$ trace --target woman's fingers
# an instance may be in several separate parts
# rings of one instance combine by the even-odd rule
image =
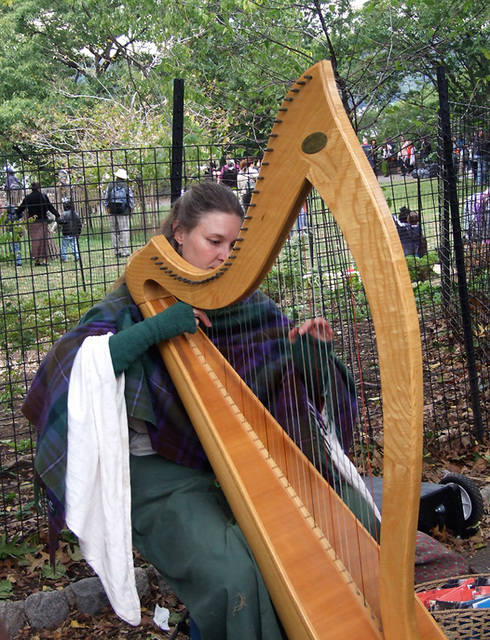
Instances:
[[[313,338],[324,341],[330,341],[333,339],[334,335],[333,331],[328,322],[323,317],[319,317],[310,319],[301,324],[299,328],[295,328],[291,329],[288,335],[289,339],[293,344],[296,340],[298,335],[310,334]]]
[[[202,322],[206,327],[210,327],[212,326],[210,321],[206,313],[201,309],[193,308],[195,319],[196,317],[196,326],[199,326],[199,322]]]

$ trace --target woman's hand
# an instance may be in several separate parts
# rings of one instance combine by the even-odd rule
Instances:
[[[291,343],[294,343],[299,335],[309,334],[314,338],[325,342],[329,342],[333,339],[334,335],[333,331],[328,322],[323,317],[318,317],[316,318],[307,320],[301,325],[290,330],[288,337]]]
[[[212,325],[206,313],[201,309],[193,308],[194,315],[196,320],[196,326],[199,327],[199,322],[203,322],[203,324],[207,327],[211,327]]]

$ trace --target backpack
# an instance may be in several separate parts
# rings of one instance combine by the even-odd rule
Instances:
[[[68,236],[80,236],[82,229],[82,222],[78,214],[74,210],[70,209],[64,211],[60,217],[59,222],[62,227],[63,231],[63,235]]]
[[[223,171],[221,179],[222,183],[227,186],[231,188],[237,188],[237,175],[238,171],[234,166],[226,165]]]
[[[77,237],[80,236],[82,229],[82,222],[79,216],[76,212],[72,211],[71,214],[71,220],[73,235]]]
[[[8,175],[7,177],[7,181],[5,187],[6,191],[13,190],[19,190],[23,189],[18,179],[13,175]]]
[[[126,210],[128,202],[127,201],[127,194],[125,186],[121,184],[116,182],[109,191],[108,204],[109,209],[112,214],[124,214]]]

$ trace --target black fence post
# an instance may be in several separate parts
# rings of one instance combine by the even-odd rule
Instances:
[[[479,440],[483,440],[483,430],[476,364],[472,330],[471,313],[469,302],[464,257],[464,251],[458,204],[456,174],[453,158],[453,151],[449,107],[448,85],[444,67],[437,67],[437,74],[439,101],[439,121],[440,127],[444,192],[444,196],[449,205],[458,287],[464,343],[466,356],[474,425],[474,435]]]
[[[171,204],[181,195],[182,189],[182,173],[183,151],[183,137],[184,115],[184,79],[174,79],[173,110],[172,149],[171,178]]]

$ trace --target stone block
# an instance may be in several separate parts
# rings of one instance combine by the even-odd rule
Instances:
[[[26,598],[24,608],[28,623],[35,629],[42,628],[56,628],[65,620],[69,613],[69,606],[65,594],[61,591],[47,591],[32,594]]]
[[[85,578],[71,585],[71,589],[72,593],[75,597],[76,606],[79,611],[91,615],[97,615],[109,602],[101,583],[99,579],[95,578]]]
[[[24,601],[14,601],[12,602],[0,602],[0,616],[6,628],[10,638],[14,638],[17,634],[19,630],[27,624],[27,619],[25,613]]]

